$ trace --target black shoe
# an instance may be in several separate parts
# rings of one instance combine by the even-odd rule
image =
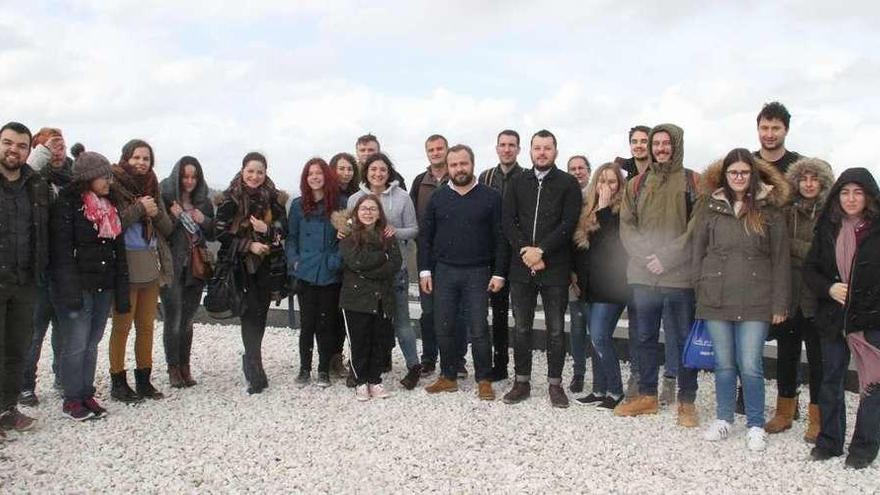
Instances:
[[[817,461],[825,461],[830,459],[836,457],[840,456],[842,454],[837,454],[825,448],[816,446],[810,452],[810,456],[812,460]]]
[[[389,352],[386,357],[385,364],[383,368],[383,373],[387,373],[392,371],[393,367],[392,366],[392,357],[390,352]]]
[[[468,372],[466,366],[467,365],[463,362],[458,365],[456,372],[457,372],[457,378],[460,379],[466,379],[468,376]]]
[[[736,414],[744,415],[745,413],[744,399],[743,390],[742,386],[740,385],[737,390],[737,397],[735,411]]]
[[[412,390],[418,385],[421,374],[422,369],[422,365],[418,364],[408,370],[407,374],[404,378],[400,380],[400,384],[407,390]]]
[[[330,372],[323,372],[319,371],[317,380],[316,385],[321,388],[326,388],[332,385],[330,378]]]
[[[164,398],[164,394],[157,390],[152,384],[150,378],[151,372],[151,368],[145,368],[141,369],[135,369],[134,372],[136,383],[136,392],[142,397],[157,400]]]
[[[597,405],[605,400],[606,396],[602,395],[598,395],[594,393],[590,393],[589,395],[576,399],[577,402],[581,404],[592,404]]]
[[[495,382],[502,381],[508,379],[509,375],[506,366],[502,367],[493,367],[492,372],[491,370],[490,377],[491,381]]]
[[[570,402],[561,385],[557,385],[551,384],[548,388],[548,392],[550,401],[552,406],[558,408],[567,408],[570,406]]]
[[[422,377],[427,377],[433,374],[436,370],[436,363],[428,361],[423,361],[420,366],[422,367],[420,372]]]
[[[295,382],[298,385],[307,385],[310,381],[310,370],[301,369],[296,377]]]
[[[524,401],[530,397],[530,383],[528,382],[515,381],[511,390],[504,395],[502,399],[505,404],[515,404]]]
[[[575,374],[572,378],[569,387],[570,392],[575,393],[579,393],[583,392],[584,386],[584,375],[580,374]]]
[[[25,406],[30,407],[36,407],[40,404],[38,398],[33,390],[23,390],[19,396],[18,403]]]
[[[142,401],[142,398],[128,385],[125,371],[117,373],[111,373],[111,397],[112,399],[126,403],[137,403]]]
[[[871,460],[861,457],[856,456],[851,453],[846,457],[845,465],[850,468],[858,470],[866,468],[873,462]]]
[[[604,397],[603,400],[596,405],[596,408],[606,410],[613,411],[623,400],[623,396],[616,398],[609,395]]]

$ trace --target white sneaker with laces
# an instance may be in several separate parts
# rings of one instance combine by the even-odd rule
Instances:
[[[747,442],[747,446],[750,451],[757,452],[765,451],[766,447],[767,434],[763,428],[759,427],[750,427],[747,432],[746,438]]]
[[[379,384],[369,384],[369,393],[370,397],[382,399],[390,397],[392,395],[387,391],[386,391],[384,387],[381,383]]]
[[[356,387],[356,397],[358,401],[370,401],[370,393],[367,385],[363,384]]]
[[[703,436],[705,440],[714,442],[723,440],[728,437],[732,427],[731,423],[717,418],[713,423],[710,424],[704,432]]]

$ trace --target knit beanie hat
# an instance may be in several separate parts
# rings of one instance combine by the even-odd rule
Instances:
[[[72,182],[87,182],[99,177],[111,175],[111,165],[107,158],[97,152],[85,151],[77,157],[74,163],[72,173]]]

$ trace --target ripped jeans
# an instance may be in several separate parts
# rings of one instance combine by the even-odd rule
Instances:
[[[623,388],[619,358],[613,344],[613,335],[625,305],[609,303],[601,303],[593,302],[590,307],[590,334],[596,362],[593,363],[594,375],[598,375],[594,381],[605,385],[605,390],[597,390],[594,383],[594,393],[611,395],[618,397],[623,396]]]

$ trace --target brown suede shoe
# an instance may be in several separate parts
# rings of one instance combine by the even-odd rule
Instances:
[[[688,428],[693,428],[699,426],[699,420],[695,404],[691,403],[681,403],[680,401],[678,409],[677,425]]]
[[[808,443],[815,444],[820,430],[821,422],[821,416],[819,406],[815,404],[810,404],[808,410],[808,426],[804,435],[804,440]]]
[[[478,391],[477,395],[480,400],[493,401],[497,398],[492,387],[491,381],[487,380],[483,380],[478,382]]]
[[[528,382],[515,381],[511,390],[504,395],[502,399],[505,404],[515,404],[524,401],[530,397],[530,383]]]
[[[548,389],[550,401],[553,407],[562,408],[567,408],[570,406],[570,402],[561,385],[557,384],[551,384]]]
[[[640,395],[627,402],[618,405],[614,410],[614,415],[621,417],[632,417],[647,414],[657,414],[659,407],[658,398],[654,395]]]
[[[425,387],[426,393],[433,394],[443,392],[458,392],[457,380],[451,380],[441,376],[433,383]]]

